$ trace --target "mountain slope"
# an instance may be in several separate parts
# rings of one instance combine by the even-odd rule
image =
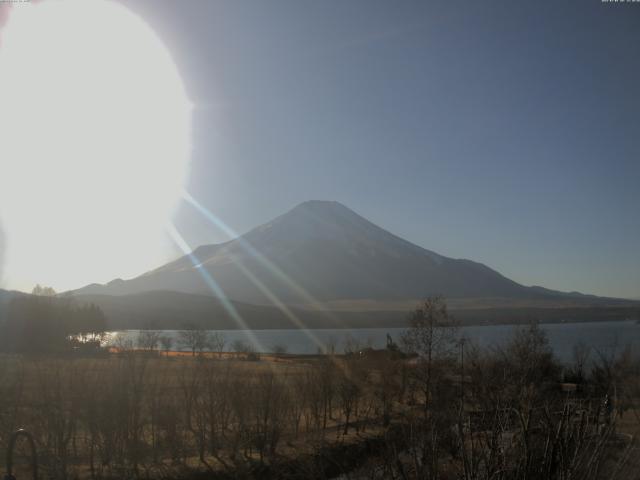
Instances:
[[[212,329],[237,329],[242,327],[229,313],[217,299],[208,295],[199,295],[161,291],[154,291],[129,295],[112,296],[106,295],[81,295],[74,298],[81,304],[96,304],[103,310],[107,318],[109,330],[134,329],[179,329],[197,327]],[[307,328],[364,328],[401,327],[407,324],[408,310],[416,305],[411,303],[405,308],[398,306],[394,308],[371,310],[332,311],[328,314],[321,311],[292,307],[288,310],[299,320],[295,323],[290,317],[274,306],[232,302],[233,306],[242,319],[245,325],[252,329],[300,329],[300,322]],[[450,301],[451,313],[463,324],[527,323],[536,320],[542,322],[597,321],[636,319],[640,314],[640,304],[627,303],[604,305],[568,305],[559,306],[549,302],[538,301],[535,307],[468,308]]]
[[[195,250],[192,257],[186,256],[131,280],[117,280],[105,285],[91,285],[74,293],[79,294],[125,295],[158,290],[167,290],[211,296],[211,290],[203,279],[203,271],[214,279],[230,299],[257,304],[271,304],[272,300],[265,292],[265,288],[285,304],[312,304],[311,296],[321,302],[365,299],[388,300],[417,299],[437,293],[451,298],[547,298],[562,294],[544,289],[525,287],[510,280],[485,265],[468,260],[448,258],[408,242],[377,226],[337,202],[310,201],[299,205],[287,213],[225,244],[202,246]]]
[[[13,298],[26,295],[25,293],[17,291],[11,290],[11,291],[0,289],[0,326],[5,322],[8,309],[10,303]]]

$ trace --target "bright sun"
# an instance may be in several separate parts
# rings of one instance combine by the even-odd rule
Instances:
[[[37,282],[62,290],[121,277],[132,277],[160,264],[166,257],[168,246],[163,229],[178,201],[188,172],[191,107],[177,69],[164,45],[143,21],[120,4],[104,0],[48,1],[31,5],[23,2],[13,8],[8,22],[1,32],[0,62],[0,219],[7,241],[4,285],[16,288],[28,288]]]

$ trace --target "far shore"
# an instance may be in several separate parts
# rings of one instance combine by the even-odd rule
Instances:
[[[526,325],[531,323],[548,324],[562,324],[629,321],[640,322],[640,305],[629,307],[565,308],[513,309],[451,310],[451,314],[460,326]],[[316,317],[308,322],[301,318],[306,330],[340,330],[359,329],[404,328],[408,327],[409,312],[356,312],[350,312],[346,315],[342,314],[336,319],[335,312],[331,312],[334,318],[326,318],[326,324],[321,323]],[[140,325],[128,326],[111,325],[109,331],[151,330],[185,330],[185,325],[181,323],[149,322]],[[248,325],[250,330],[301,330],[300,326],[278,322],[257,325],[255,321]],[[209,321],[194,326],[211,330],[244,330],[232,322],[224,321],[219,324]]]

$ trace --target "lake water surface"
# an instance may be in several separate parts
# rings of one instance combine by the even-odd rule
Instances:
[[[386,345],[387,333],[397,342],[406,328],[365,328],[365,329],[263,330],[219,330],[226,340],[226,349],[230,350],[234,341],[240,340],[250,343],[258,352],[270,352],[276,344],[285,346],[288,353],[301,354],[313,354],[318,352],[320,348],[326,350],[333,345],[336,352],[342,352],[348,338],[352,338],[362,345],[370,345],[379,349]],[[630,346],[634,350],[640,353],[640,325],[631,320],[610,322],[542,324],[541,327],[547,332],[550,343],[557,357],[562,361],[571,361],[574,344],[583,343],[605,354]],[[491,326],[467,326],[460,329],[462,334],[470,341],[481,346],[498,346],[508,340],[518,326],[510,325],[495,325]],[[110,332],[107,343],[114,344],[119,337],[135,342],[139,332],[134,330]],[[178,331],[169,330],[162,333],[175,338],[175,348],[180,348],[177,341]]]

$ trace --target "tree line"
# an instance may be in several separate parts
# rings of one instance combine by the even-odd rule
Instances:
[[[5,352],[20,353],[46,353],[70,351],[74,349],[99,350],[107,327],[106,317],[100,308],[92,304],[80,305],[69,299],[55,297],[53,290],[38,286],[33,291],[37,294],[16,296],[9,303],[4,320],[0,324],[0,350]]]

